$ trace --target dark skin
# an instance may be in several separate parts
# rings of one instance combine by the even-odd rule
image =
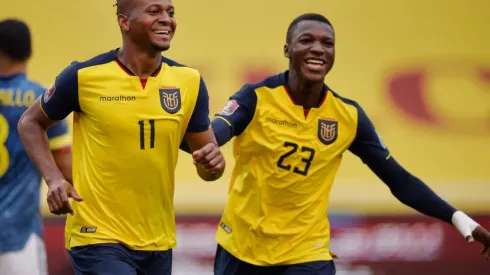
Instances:
[[[18,131],[27,153],[44,178],[48,186],[47,202],[51,213],[57,215],[71,213],[73,216],[74,212],[68,199],[71,198],[81,203],[84,199],[78,194],[72,184],[71,161],[66,154],[61,158],[57,157],[53,158],[49,149],[48,140],[46,132],[56,121],[48,119],[41,109],[40,104],[40,98],[38,98],[23,115],[19,121],[18,127]],[[56,164],[63,163],[63,167]],[[69,164],[69,168],[65,166]]]
[[[289,71],[288,84],[291,93],[297,104],[306,108],[317,107],[320,101],[321,94],[324,84],[324,79],[326,75],[331,69],[334,63],[335,57],[335,37],[332,27],[324,23],[306,20],[298,23],[294,29],[290,40],[284,47],[284,54],[289,60]],[[321,66],[311,66],[306,62],[310,59],[314,59],[323,63]]]
[[[122,35],[123,44],[118,53],[118,59],[136,75],[143,79],[147,79],[161,65],[161,52],[169,49],[171,40],[176,30],[176,22],[174,16],[174,8],[170,0],[119,0],[119,8],[118,21]],[[47,117],[41,109],[39,98],[34,103],[23,115],[18,124],[18,130],[27,152],[47,183],[48,187],[48,204],[52,214],[75,214],[68,198],[81,202],[83,198],[77,193],[70,180],[58,168],[49,151],[46,130],[56,122]],[[186,133],[185,137],[192,152],[194,164],[196,165],[199,176],[206,181],[214,181],[221,177],[225,168],[225,160],[219,149],[212,128],[206,131],[198,133]]]
[[[177,24],[174,15],[175,9],[170,0],[123,0],[119,2],[120,8],[120,14],[118,14],[118,21],[121,31],[123,40],[123,44],[118,53],[119,60],[124,64],[136,75],[143,79],[147,79],[161,64],[161,52],[169,49],[171,41],[175,33]],[[159,34],[161,30],[169,33]]]
[[[324,79],[333,66],[335,58],[335,37],[333,29],[330,25],[316,21],[306,20],[298,23],[293,32],[291,38],[284,47],[284,54],[289,60],[289,72],[288,85],[291,93],[297,104],[306,108],[317,107],[321,99],[321,94],[324,84]],[[484,246],[480,253],[487,259],[490,259],[490,233],[484,228],[479,226],[473,231],[471,236],[467,236],[466,239],[469,243],[478,242]],[[322,65],[313,65],[306,62],[312,58]]]

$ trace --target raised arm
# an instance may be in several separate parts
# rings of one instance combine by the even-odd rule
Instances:
[[[457,210],[441,198],[423,182],[403,168],[392,156],[370,120],[361,107],[357,105],[358,113],[358,123],[357,134],[349,149],[353,153],[359,157],[390,189],[392,194],[401,202],[410,207],[424,214],[441,220],[454,225],[467,240],[472,241],[474,236],[477,241],[484,244],[487,253],[490,253],[487,248],[490,244],[490,234],[473,220],[462,212]]]
[[[57,214],[74,213],[68,199],[70,197],[80,201],[82,200],[70,183],[67,182],[63,174],[57,166],[50,149],[47,131],[56,121],[64,119],[69,114],[73,111],[81,111],[78,102],[78,81],[76,64],[72,64],[59,75],[53,85],[39,98],[28,108],[21,118],[18,124],[18,131],[27,153],[45,180],[49,188],[48,195],[48,204],[52,213]]]

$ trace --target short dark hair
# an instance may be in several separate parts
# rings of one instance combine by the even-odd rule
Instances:
[[[14,19],[8,19],[6,20],[0,21],[0,52],[4,54],[10,58],[17,61],[26,61],[31,57],[32,51],[31,38],[31,34],[29,28],[26,23],[20,20]]]
[[[314,13],[307,13],[299,16],[294,19],[290,24],[288,28],[286,38],[286,42],[288,43],[291,41],[293,33],[298,24],[302,21],[315,21],[327,24],[333,28],[333,27],[330,21],[324,16],[320,14]]]
[[[116,0],[114,6],[115,8],[116,6],[116,15],[125,14],[126,14],[128,7],[127,9],[128,4],[127,1],[120,0]]]
[[[116,7],[116,15],[117,15],[121,14],[121,10],[120,6],[122,5],[120,5],[118,0],[116,0],[114,4],[113,3],[113,7]]]

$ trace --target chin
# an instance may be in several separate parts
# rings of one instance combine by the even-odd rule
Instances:
[[[170,44],[161,44],[153,43],[152,46],[154,49],[161,52],[166,51],[170,48]]]
[[[306,82],[314,84],[315,83],[324,82],[326,75],[326,73],[314,73],[308,72],[303,74],[303,78]]]

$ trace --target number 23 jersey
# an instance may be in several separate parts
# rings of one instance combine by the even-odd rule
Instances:
[[[228,200],[217,234],[217,242],[237,258],[256,265],[281,265],[332,259],[329,248],[330,234],[330,227],[327,215],[331,188],[344,152],[349,149],[358,155],[369,154],[362,143],[371,143],[375,146],[383,146],[368,118],[357,103],[339,96],[325,86],[323,102],[316,108],[312,108],[306,113],[302,106],[296,105],[288,92],[286,81],[288,72],[267,78],[262,83],[245,85],[241,90],[232,96],[225,107],[216,118],[224,121],[231,127],[234,137],[234,155],[236,163],[232,175]]]

